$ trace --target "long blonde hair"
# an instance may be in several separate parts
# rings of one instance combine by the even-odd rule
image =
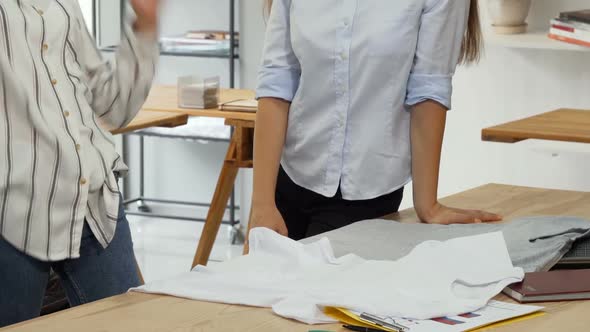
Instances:
[[[482,39],[483,41],[481,26],[479,11],[479,4],[478,0],[471,0],[471,4],[470,9],[466,32],[463,38],[459,62],[466,64],[478,62],[480,59],[482,51]],[[264,9],[265,14],[268,15],[272,6],[273,0],[265,0]]]

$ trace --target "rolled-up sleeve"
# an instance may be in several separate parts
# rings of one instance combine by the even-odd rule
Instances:
[[[452,80],[460,55],[462,43],[468,19],[470,4],[470,0],[427,0],[425,9],[421,17],[420,27],[414,63],[409,79],[407,89],[406,105],[410,107],[428,100],[436,101],[449,109],[451,108]]]
[[[270,97],[283,99],[287,101],[292,101],[298,88],[301,74],[300,64],[292,49],[290,30],[290,10],[291,0],[275,0],[273,4],[267,25],[262,63],[258,75],[258,81],[256,93],[257,98]]]

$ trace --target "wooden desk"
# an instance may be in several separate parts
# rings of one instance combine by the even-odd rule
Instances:
[[[171,112],[147,111],[141,110],[131,122],[126,127],[114,130],[110,130],[112,134],[121,134],[152,127],[175,127],[187,124],[188,119],[188,115],[183,113]]]
[[[236,177],[240,168],[251,168],[253,164],[253,141],[256,114],[251,112],[239,112],[221,111],[216,108],[212,109],[187,109],[179,108],[177,104],[177,90],[175,86],[157,86],[152,89],[143,109],[152,111],[182,113],[191,116],[198,116],[224,118],[226,124],[232,126],[234,130],[218,180],[194,259],[193,266],[207,264],[216,237],[221,224],[224,213],[235,182]],[[254,91],[248,90],[227,89],[220,92],[220,102],[224,103],[239,99],[251,99],[255,97]]]
[[[513,143],[528,139],[536,139],[562,141],[585,143],[590,143],[590,111],[565,109],[562,109],[537,115],[516,121],[488,128],[482,130],[482,140],[507,143]]]
[[[51,331],[71,332],[114,331],[238,331],[264,332],[305,331],[317,329],[345,332],[339,324],[317,327],[313,327],[280,318],[267,309],[200,302],[166,296],[129,293],[38,319],[8,328],[2,332]],[[578,216],[590,219],[590,193],[538,189],[491,184],[461,193],[442,200],[444,204],[496,211],[508,218],[549,214]],[[590,301],[542,304],[548,314],[544,316],[493,329],[499,332],[517,332],[527,331],[544,332],[567,331],[588,331],[590,324]],[[416,222],[414,210],[404,210],[396,216],[398,220],[405,222]],[[498,296],[498,300],[509,301],[503,296]]]
[[[255,122],[256,114],[252,112],[241,112],[221,111],[217,108],[207,109],[187,109],[178,107],[177,86],[154,86],[151,91],[143,107],[144,110],[167,112],[174,112],[186,114],[190,116],[199,116],[221,118],[236,120],[242,120]],[[227,102],[240,99],[253,99],[255,95],[254,91],[241,89],[221,89],[219,98],[221,103]]]

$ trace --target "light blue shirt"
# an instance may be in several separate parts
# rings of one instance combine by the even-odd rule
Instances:
[[[469,0],[275,0],[268,22],[262,66],[258,76],[257,98],[272,97],[291,101],[287,135],[281,163],[286,172],[296,184],[328,197],[334,196],[340,186],[343,198],[349,200],[371,199],[397,190],[411,180],[410,120],[409,107],[427,100],[433,100],[449,108],[452,91],[452,79],[459,57],[469,11]]]

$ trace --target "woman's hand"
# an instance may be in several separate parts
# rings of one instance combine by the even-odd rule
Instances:
[[[158,24],[160,0],[131,0],[130,2],[137,16],[136,23],[135,21],[134,27],[136,31],[147,32],[154,32],[157,30]]]
[[[467,210],[447,207],[437,202],[434,206],[424,209],[417,208],[416,211],[421,221],[432,224],[441,224],[445,225],[452,224],[464,224],[502,221],[502,216],[484,211],[476,210]]]
[[[288,231],[284,220],[281,214],[277,208],[275,204],[263,205],[259,205],[253,204],[251,213],[249,230],[255,228],[262,227],[270,229],[284,236],[288,236]],[[249,244],[248,240],[249,234],[247,234],[246,239],[244,250],[244,254],[247,254],[249,250]]]
[[[414,206],[421,221],[434,224],[475,223],[501,221],[502,217],[498,215],[482,211],[451,208],[440,204],[437,199],[438,195],[438,181],[442,144],[447,112],[446,106],[433,101],[425,101],[414,106],[411,113],[412,172],[414,191]]]
[[[284,220],[276,205],[275,200],[277,184],[277,177],[279,173],[281,156],[285,142],[290,104],[287,100],[273,98],[259,98],[259,108],[256,114],[256,130],[254,134],[254,144],[253,161],[255,166],[253,173],[253,188],[252,205],[249,229],[260,227],[268,228],[284,236],[289,234]],[[244,253],[247,254],[249,249],[247,233]]]

